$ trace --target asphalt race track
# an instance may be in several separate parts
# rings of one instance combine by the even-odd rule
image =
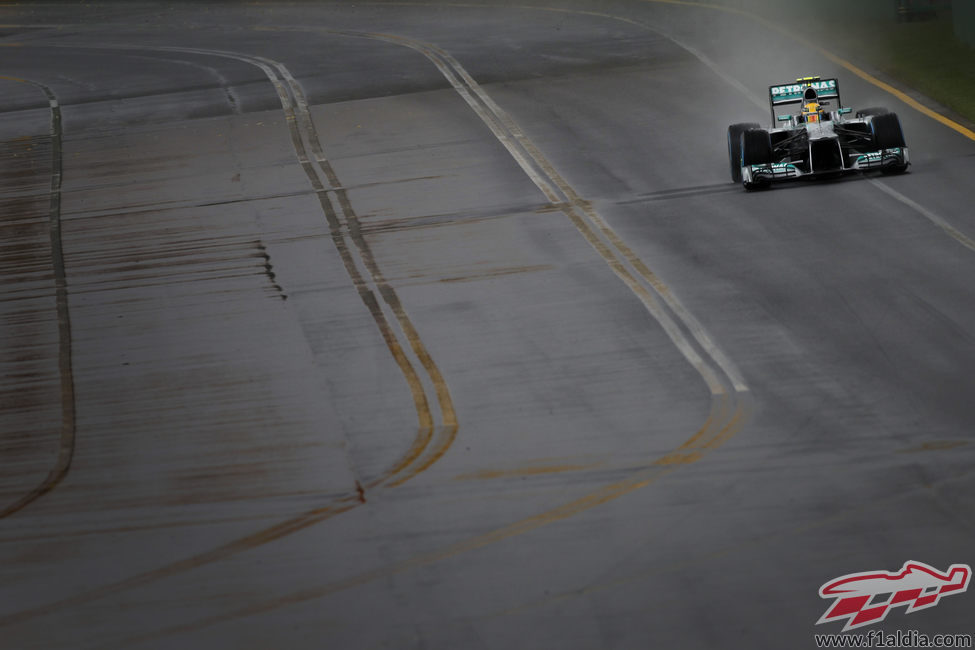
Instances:
[[[815,624],[833,602],[819,597],[820,586],[838,576],[924,562],[940,571],[975,560],[975,142],[809,47],[747,17],[687,3],[644,1],[548,3],[535,7],[497,4],[253,3],[3,4],[0,13],[0,648],[22,650],[112,648],[481,649],[813,648],[815,633],[841,631],[841,623]],[[796,183],[749,194],[729,181],[725,130],[730,122],[768,122],[767,86],[811,74],[839,77],[846,105],[888,107],[900,114],[914,163],[908,174]],[[962,592],[918,613],[899,607],[872,629],[971,634],[971,595]]]

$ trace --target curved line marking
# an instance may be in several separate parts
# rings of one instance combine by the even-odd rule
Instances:
[[[300,164],[307,175],[324,213],[333,242],[354,285],[408,384],[418,417],[418,428],[416,436],[402,457],[364,487],[373,488],[386,485],[393,479],[398,485],[428,468],[447,451],[457,434],[458,422],[445,380],[424,346],[392,288],[386,283],[359,228],[357,219],[345,194],[323,153],[300,85],[285,66],[274,60],[235,52],[197,48],[142,45],[53,45],[69,49],[106,50],[183,53],[232,59],[260,68],[272,85],[284,112],[292,143]],[[413,351],[430,375],[441,408],[443,427],[435,426],[433,413],[421,381],[385,315],[377,297],[357,267],[345,238],[341,221],[328,196],[332,192],[339,193],[350,236],[360,253],[367,268],[377,274],[373,279],[385,302],[389,304]],[[315,160],[332,186],[326,186],[316,172],[298,124],[303,126]],[[438,437],[434,461],[424,461],[419,468],[411,468],[429,447],[436,433]],[[406,479],[399,475],[410,469]]]
[[[333,241],[360,296],[376,322],[387,345],[407,380],[418,415],[419,425],[417,436],[403,457],[365,487],[395,487],[426,470],[444,455],[456,438],[458,423],[445,381],[408,318],[395,292],[380,275],[377,284],[396,313],[413,349],[431,375],[441,406],[443,426],[438,428],[439,440],[431,454],[420,463],[415,465],[430,445],[434,432],[433,416],[421,382],[381,309],[377,300],[353,261],[336,214],[327,196],[328,191],[311,167],[298,127],[294,107],[304,101],[304,94],[296,95],[293,103],[286,88],[269,65],[281,65],[274,61],[228,52],[145,46],[90,46],[84,49],[123,49],[149,51],[173,51],[206,54],[248,62],[263,70],[277,92],[287,119],[296,153],[318,196],[327,218]],[[309,510],[295,517],[209,550],[145,572],[40,606],[0,617],[0,627],[42,616],[66,606],[75,605],[146,584],[165,577],[188,571],[279,539],[348,511],[365,503],[363,494],[358,492],[337,499],[325,506]],[[351,230],[354,223],[356,230],[353,239],[367,247],[350,204],[345,214]],[[326,172],[334,186],[338,186],[338,180],[329,166]],[[327,164],[319,143],[316,155],[318,162]],[[379,268],[369,250],[370,269],[379,273]],[[317,142],[317,134],[307,132],[311,143]]]
[[[61,229],[62,141],[61,111],[57,98],[50,88],[38,82],[9,76],[0,76],[1,79],[32,85],[44,93],[49,103],[51,114],[50,132],[52,144],[52,174],[50,191],[49,224],[49,234],[55,283],[59,341],[58,353],[62,412],[58,453],[55,464],[39,485],[15,502],[0,510],[0,519],[16,513],[51,491],[65,478],[70,469],[74,453],[76,437],[76,409],[72,359],[72,347],[67,282],[63,253]]]
[[[975,475],[975,471],[965,471],[929,484],[923,484],[896,494],[869,500],[862,505],[812,520],[799,525],[735,543],[716,550],[701,553],[690,559],[655,568],[628,574],[624,577],[593,583],[583,587],[545,596],[483,616],[480,620],[490,620],[596,593],[647,580],[663,574],[698,567],[708,561],[730,556],[747,550],[755,551],[774,542],[780,542],[831,526],[855,516],[862,520],[864,515],[876,510],[881,505],[890,505],[921,492],[926,493],[936,492],[937,488],[952,481],[968,478]]]
[[[287,79],[300,109],[299,114],[305,126],[315,160],[325,174],[345,219],[347,229],[351,238],[355,243],[366,267],[373,279],[380,294],[393,313],[411,348],[432,381],[440,410],[443,426],[436,430],[438,441],[432,453],[423,461],[399,477],[394,476],[404,471],[426,451],[426,445],[415,455],[410,455],[410,461],[399,465],[397,471],[389,471],[369,485],[377,487],[388,480],[388,487],[398,486],[426,470],[445,454],[455,439],[458,431],[458,422],[452,399],[444,377],[423,343],[418,332],[409,317],[398,295],[386,279],[361,228],[361,224],[348,196],[347,190],[341,184],[334,169],[326,158],[304,93],[300,85],[283,64],[273,63],[279,72]]]
[[[161,567],[147,571],[33,608],[16,612],[0,617],[0,627],[19,623],[50,614],[65,607],[79,606],[116,593],[138,587],[221,560],[287,536],[360,506],[361,502],[355,496],[342,498],[327,506],[311,510],[291,519],[209,550]]]
[[[440,409],[443,426],[435,429],[427,398],[415,370],[404,353],[377,303],[374,316],[386,336],[393,337],[386,342],[397,347],[394,357],[407,364],[408,369],[401,366],[414,391],[420,390],[423,402],[417,407],[421,414],[421,431],[408,452],[398,463],[368,484],[371,489],[387,483],[389,487],[400,485],[428,468],[446,453],[456,437],[458,424],[451,396],[443,375],[427,350],[395,291],[385,278],[362,231],[357,215],[333,168],[325,156],[305,95],[299,83],[282,63],[262,57],[206,50],[198,52],[219,56],[229,56],[256,65],[272,78],[266,65],[272,66],[285,81],[294,99],[293,105],[288,100],[287,93],[280,95],[281,86],[275,83],[285,111],[292,119],[288,120],[296,150],[311,183],[316,188],[335,240],[336,234],[342,241],[341,248],[347,251],[339,221],[328,195],[334,193],[349,234],[383,301],[388,305],[415,355],[431,380]],[[375,303],[375,297],[364,281],[350,256],[342,258],[360,293],[369,291],[368,303]],[[303,129],[315,162],[324,174],[329,186],[325,187],[312,167],[298,129],[299,123]],[[438,443],[433,455],[415,467],[410,468],[425,452],[435,432],[438,436]],[[180,51],[192,51],[184,48],[159,48]]]
[[[518,521],[503,527],[456,543],[439,550],[421,554],[403,561],[354,575],[339,581],[318,587],[305,589],[274,600],[256,604],[230,612],[125,639],[119,645],[129,645],[196,631],[221,623],[265,613],[285,607],[321,598],[341,591],[476,550],[532,531],[549,524],[563,520],[600,505],[610,502],[654,483],[677,470],[681,464],[659,464],[655,463],[623,480],[603,487],[596,491],[555,508]],[[740,400],[730,420],[708,439],[704,446],[717,447],[740,430],[747,418],[749,408]],[[706,429],[713,429],[715,420],[710,418],[698,436]],[[712,411],[721,410],[720,399],[715,397]]]
[[[315,192],[326,218],[332,239],[359,294],[373,318],[410,388],[419,421],[418,433],[410,447],[401,459],[365,486],[372,489],[395,479],[389,486],[399,485],[429,467],[433,461],[411,468],[427,449],[435,433],[441,433],[435,460],[445,453],[455,438],[458,426],[451,398],[445,380],[426,349],[394,290],[386,281],[359,226],[358,219],[333,169],[325,156],[304,94],[299,83],[282,63],[267,58],[220,50],[161,46],[131,47],[110,48],[178,52],[235,59],[255,66],[262,70],[274,87],[286,116],[286,120],[297,157]],[[430,377],[439,403],[444,426],[436,428],[427,396],[417,373],[402,347],[372,290],[357,267],[345,240],[341,221],[328,196],[335,192],[348,232],[380,295],[392,311],[411,348]],[[329,183],[324,183],[315,170],[312,159]]]

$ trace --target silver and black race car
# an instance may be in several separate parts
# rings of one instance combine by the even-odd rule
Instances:
[[[770,86],[769,94],[773,123],[777,122],[782,125],[765,130],[755,123],[732,124],[728,130],[728,147],[732,179],[750,190],[769,186],[774,181],[811,177],[837,176],[848,172],[876,170],[886,173],[902,173],[910,166],[909,153],[897,115],[883,108],[865,108],[850,116],[854,109],[842,107],[838,80],[804,76],[792,84]],[[791,105],[801,105],[799,113],[777,114],[777,108]],[[837,108],[831,111],[824,109],[835,99]]]

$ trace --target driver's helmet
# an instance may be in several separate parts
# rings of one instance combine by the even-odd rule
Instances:
[[[821,106],[816,101],[805,103],[802,111],[805,123],[815,123],[820,122],[823,112]]]
[[[805,89],[803,99],[802,117],[804,122],[811,123],[817,123],[822,121],[823,113],[822,108],[818,101],[818,95],[815,89],[810,86]]]

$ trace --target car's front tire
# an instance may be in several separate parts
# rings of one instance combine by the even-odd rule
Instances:
[[[886,114],[874,116],[870,123],[876,149],[881,150],[898,149],[906,147],[906,144],[898,116],[894,113],[886,113]],[[908,164],[897,164],[883,168],[883,174],[895,174],[902,173],[908,169]]]
[[[870,123],[875,145],[878,150],[882,150],[898,148],[902,148],[906,146],[905,141],[899,119],[895,112],[875,116],[871,119]]]
[[[740,139],[741,161],[741,168],[753,165],[770,165],[772,161],[772,149],[769,134],[766,130],[757,128],[747,130],[741,133]],[[744,182],[745,190],[753,190],[767,187],[770,183],[766,181]]]
[[[738,183],[742,182],[741,169],[742,164],[741,141],[741,136],[743,132],[753,129],[759,129],[760,125],[756,123],[740,123],[729,126],[728,131],[728,139],[729,159],[731,175],[733,182]]]

